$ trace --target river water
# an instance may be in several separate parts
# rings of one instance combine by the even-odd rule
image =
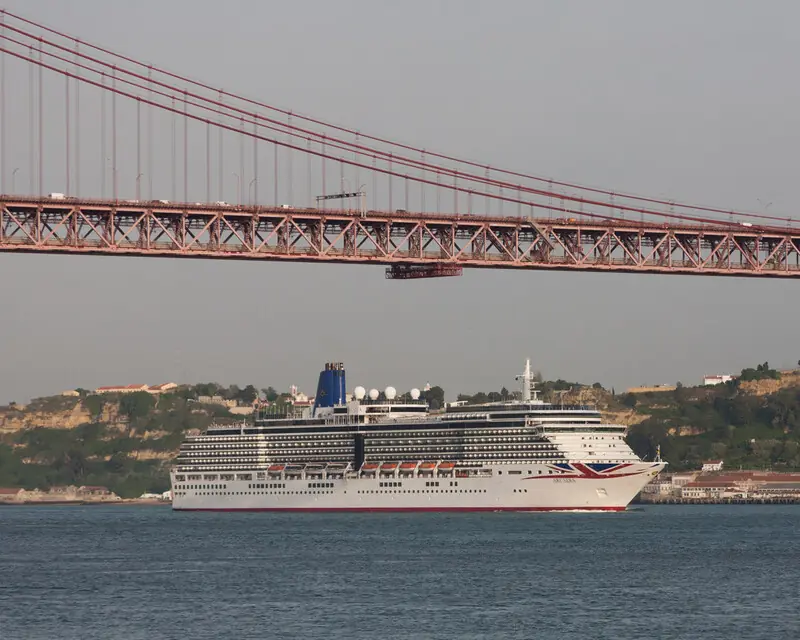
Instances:
[[[645,506],[623,513],[340,514],[210,513],[174,513],[167,507],[125,506],[0,507],[0,639],[142,639],[360,638],[479,639],[534,638],[685,639],[800,639],[800,506]]]

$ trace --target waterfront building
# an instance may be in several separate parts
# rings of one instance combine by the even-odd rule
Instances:
[[[737,488],[726,481],[709,480],[703,481],[691,482],[681,488],[681,497],[692,499],[710,499],[715,500],[739,497],[746,497],[746,492]]]
[[[148,390],[148,385],[144,384],[130,384],[132,385],[116,386],[108,386],[98,387],[95,391],[96,394],[125,393],[133,393]]]
[[[675,489],[670,478],[663,478],[658,477],[642,489],[642,493],[649,494],[656,496],[671,496],[675,491]]]
[[[717,472],[723,470],[723,460],[708,460],[703,463],[701,470],[703,472]]]
[[[681,488],[689,483],[694,481],[697,476],[697,472],[691,472],[689,473],[676,473],[672,475],[671,480],[673,487],[677,488]]]
[[[23,500],[26,492],[24,488],[10,488],[0,487],[0,502],[14,502]]]
[[[159,394],[176,389],[178,385],[173,382],[168,382],[156,385],[150,386],[147,390],[148,393],[156,395]]]
[[[735,377],[731,375],[725,374],[718,375],[707,375],[703,377],[703,386],[713,386],[731,381],[735,379]]]

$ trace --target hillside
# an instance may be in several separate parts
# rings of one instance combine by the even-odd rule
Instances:
[[[723,459],[727,468],[771,468],[775,470],[800,470],[800,371],[778,372],[765,363],[756,369],[745,369],[737,380],[711,387],[684,387],[680,385],[673,391],[624,395],[618,400],[632,409],[641,419],[629,430],[628,443],[641,455],[652,457],[660,444],[662,455],[676,470],[699,467],[705,459]]]
[[[204,429],[212,420],[238,422],[243,420],[219,404],[204,404],[197,400],[218,394],[229,400],[252,402],[256,389],[209,385],[183,386],[157,397],[146,393],[96,395],[82,391],[80,397],[42,397],[25,406],[0,407],[0,487],[46,488],[61,485],[104,485],[123,497],[135,497],[146,491],[157,492],[168,489],[168,468],[187,432]],[[765,363],[756,369],[745,369],[737,380],[712,387],[677,387],[671,390],[616,394],[597,383],[586,385],[558,380],[539,383],[543,398],[552,402],[594,404],[601,410],[606,421],[629,425],[628,442],[640,456],[652,459],[658,446],[672,469],[698,468],[704,459],[722,458],[728,467],[800,469],[800,371],[776,372]],[[500,391],[457,396],[466,403],[495,401],[515,395],[504,388]],[[284,402],[289,398],[271,388],[263,391],[271,401]],[[436,386],[429,400],[438,405],[445,393]]]
[[[25,407],[14,406],[0,407],[0,486],[20,486],[32,489],[63,485],[105,485],[122,497],[135,497],[146,491],[163,491],[169,488],[168,469],[185,434],[190,431],[203,429],[213,420],[241,421],[243,417],[231,415],[226,407],[214,404],[201,404],[197,400],[205,388],[180,386],[175,392],[156,396],[145,393],[96,395],[83,393],[80,397],[52,397],[35,399]]]

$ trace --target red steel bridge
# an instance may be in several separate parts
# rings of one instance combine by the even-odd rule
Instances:
[[[468,267],[786,277],[800,277],[800,226],[792,218],[724,210],[588,187],[489,165],[371,135],[250,99],[133,59],[8,12],[0,11],[0,251],[325,262],[386,265],[389,279],[458,275]]]

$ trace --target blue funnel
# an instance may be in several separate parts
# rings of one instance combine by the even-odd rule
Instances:
[[[345,404],[346,400],[346,378],[343,363],[327,363],[324,370],[320,372],[319,380],[315,400],[315,413],[318,408],[326,407],[332,407]]]

